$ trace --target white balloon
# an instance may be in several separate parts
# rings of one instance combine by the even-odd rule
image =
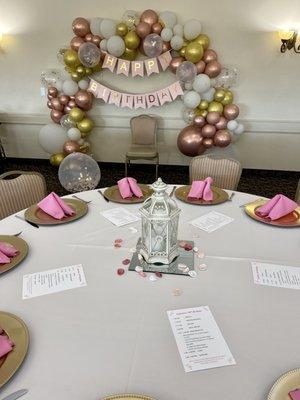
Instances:
[[[48,153],[52,154],[57,153],[62,151],[62,147],[67,140],[67,131],[59,124],[52,123],[42,127],[39,133],[39,142],[42,148]]]
[[[171,53],[170,53],[173,59],[174,58],[180,56],[180,55],[177,51],[173,50],[171,50]]]
[[[101,36],[107,39],[116,34],[116,22],[110,19],[104,19],[101,21],[100,28]]]
[[[184,86],[186,90],[192,90],[193,86],[191,82],[186,82]]]
[[[229,122],[228,120],[227,127],[230,131],[234,131],[236,130],[238,126],[238,122],[235,120],[230,120]]]
[[[183,38],[180,36],[176,35],[172,37],[170,44],[172,49],[177,50],[181,49],[183,45]]]
[[[211,86],[211,82],[209,77],[205,74],[198,74],[195,78],[193,84],[193,88],[196,92],[201,93],[206,92]]]
[[[160,35],[163,40],[164,41],[168,41],[166,42],[170,41],[173,36],[173,32],[171,28],[164,28],[161,32],[161,34]]]
[[[209,102],[213,100],[214,98],[215,90],[212,86],[211,88],[206,91],[207,92],[201,93],[201,96],[202,100],[205,100]]]
[[[67,131],[67,135],[70,140],[79,141],[77,140],[81,139],[81,133],[79,129],[74,127],[72,128],[71,128]]]
[[[173,31],[174,35],[176,35],[182,37],[183,37],[183,26],[181,24],[177,24],[173,27]]]
[[[100,45],[100,49],[103,51],[107,51],[107,39],[103,39],[102,41],[101,39]]]
[[[160,20],[164,23],[165,27],[172,28],[173,28],[177,21],[177,19],[176,14],[170,11],[163,11],[159,16],[159,20]]]
[[[242,134],[244,131],[244,125],[242,123],[238,123],[238,126],[234,131],[235,134],[238,135]]]
[[[183,101],[184,105],[188,108],[194,109],[194,108],[198,106],[201,100],[200,94],[194,91],[188,91],[188,92],[184,94]]]
[[[87,80],[86,78],[81,80],[78,83],[79,88],[83,90],[86,90],[88,88],[89,84],[88,78]]]
[[[109,53],[116,57],[119,57],[124,53],[125,49],[125,45],[124,41],[120,36],[114,35],[107,40],[107,49]]]
[[[82,138],[78,140],[78,143],[80,146],[84,144],[85,142],[83,138]]]
[[[188,20],[184,25],[184,37],[188,40],[192,40],[196,38],[201,32],[201,22],[195,19],[190,19],[192,20]]]
[[[61,91],[63,86],[63,82],[61,81],[57,81],[54,86],[55,86],[58,91]]]
[[[75,94],[78,90],[78,84],[74,81],[70,79],[68,79],[63,82],[62,89],[64,93],[65,94],[71,96],[75,95]]]
[[[98,17],[94,18],[92,18],[90,22],[90,29],[92,34],[100,36],[101,35],[100,26],[103,19]]]

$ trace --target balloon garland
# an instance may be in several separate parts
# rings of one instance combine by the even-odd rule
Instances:
[[[210,48],[210,38],[202,32],[201,23],[194,18],[180,25],[174,12],[166,11],[159,14],[152,10],[146,10],[139,16],[137,11],[125,11],[121,22],[116,22],[110,19],[93,18],[89,21],[81,17],[75,19],[72,24],[74,35],[70,42],[70,48],[58,50],[58,58],[64,65],[67,76],[56,70],[49,70],[42,73],[42,84],[47,90],[48,105],[53,123],[42,127],[39,136],[39,142],[46,152],[51,154],[50,163],[57,167],[67,155],[76,152],[89,153],[90,145],[87,139],[92,131],[94,123],[87,113],[92,107],[93,97],[88,90],[90,77],[100,70],[106,53],[130,61],[136,60],[140,55],[155,57],[170,50],[172,58],[169,68],[176,76],[185,91],[182,98],[184,104],[183,119],[189,124],[179,133],[177,141],[179,151],[188,156],[195,156],[214,146],[225,147],[229,145],[235,136],[244,132],[244,126],[236,120],[239,114],[239,107],[233,103],[233,94],[230,88],[235,82],[236,71],[226,68],[222,68],[216,52]]]

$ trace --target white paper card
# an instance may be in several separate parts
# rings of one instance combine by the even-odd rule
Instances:
[[[123,208],[116,208],[112,209],[101,212],[102,215],[111,222],[118,227],[129,224],[133,222],[139,221],[139,217],[136,215]]]
[[[23,299],[28,299],[34,297],[50,294],[66,290],[82,287],[87,285],[83,268],[81,264],[77,265],[70,266],[44,271],[23,276]]]
[[[168,311],[168,316],[181,358],[185,372],[189,372],[231,365],[235,365],[236,363],[224,338],[208,306],[191,308]]]
[[[192,225],[206,232],[210,233],[220,228],[225,225],[231,223],[234,219],[230,217],[218,212],[212,211],[190,222]]]
[[[294,289],[300,289],[300,267],[285,266],[274,264],[262,263],[256,262],[252,262],[252,270],[254,282],[255,284],[271,286],[283,288]]]

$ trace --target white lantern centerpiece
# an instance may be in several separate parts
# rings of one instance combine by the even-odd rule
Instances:
[[[166,193],[167,185],[159,178],[152,186],[154,190],[153,195],[145,200],[140,210],[142,218],[142,230],[140,254],[141,254],[146,262],[150,264],[158,263],[168,265],[179,255],[177,235],[178,235],[178,225],[180,209],[175,201]]]

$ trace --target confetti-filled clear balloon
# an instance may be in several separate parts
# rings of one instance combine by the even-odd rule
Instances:
[[[66,47],[61,47],[63,48],[59,48],[57,52],[57,58],[60,64],[65,65],[64,60],[64,56],[65,52],[69,49]]]
[[[56,69],[47,69],[41,73],[41,83],[42,87],[47,88],[52,87],[54,86],[55,88],[57,83],[62,83],[63,78],[62,77],[62,73],[60,70]]]
[[[159,56],[162,52],[163,46],[163,39],[158,35],[154,33],[146,36],[143,43],[143,47],[145,54],[149,57],[155,57]]]
[[[76,126],[76,123],[72,121],[69,119],[69,115],[66,114],[65,116],[64,114],[60,121],[61,126],[67,129],[67,130]]]
[[[68,191],[73,193],[82,191],[95,189],[99,182],[101,177],[100,169],[96,161],[88,155],[76,152],[69,155],[64,159],[60,165],[58,173],[59,180],[62,186]]]
[[[223,69],[222,67],[220,74],[217,76],[215,84],[216,87],[222,87],[228,89],[235,85],[237,78],[237,69],[235,68],[230,68],[224,67]]]
[[[196,114],[194,110],[189,108],[185,108],[183,111],[183,120],[188,124],[192,123],[193,120]]]
[[[126,10],[123,15],[122,20],[130,29],[133,29],[139,22],[139,13],[133,10]]]
[[[197,74],[197,70],[196,65],[189,61],[185,61],[179,65],[176,71],[176,76],[178,79],[180,81],[185,83],[192,82],[195,78]]]
[[[90,42],[84,42],[80,47],[78,52],[78,56],[81,63],[86,67],[91,68],[95,67],[99,63],[101,56],[101,52],[99,48],[94,44]]]

